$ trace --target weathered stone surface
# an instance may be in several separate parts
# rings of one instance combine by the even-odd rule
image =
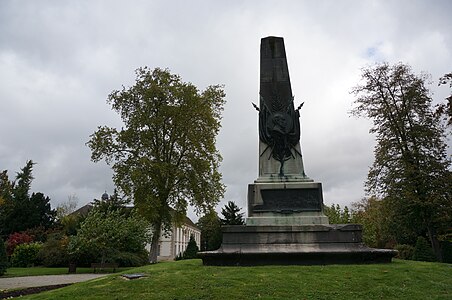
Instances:
[[[263,181],[272,180],[279,177],[294,177],[298,179],[307,179],[304,170],[300,144],[300,135],[299,108],[295,110],[291,86],[283,37],[268,37],[261,40],[260,77],[260,81],[259,124],[259,135],[260,139],[259,150],[259,179]]]
[[[301,264],[306,265],[310,264],[349,263],[385,263],[390,262],[397,252],[393,250],[369,248],[362,243],[362,231],[360,225],[352,224],[340,225],[329,225],[293,226],[224,226],[223,231],[223,242],[221,248],[216,251],[202,252],[198,253],[205,265],[258,265],[281,264]]]

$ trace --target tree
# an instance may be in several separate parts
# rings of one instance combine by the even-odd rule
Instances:
[[[412,258],[416,261],[427,261],[431,262],[436,260],[435,256],[431,248],[425,239],[425,238],[420,236],[417,240],[414,250]]]
[[[4,275],[8,266],[8,263],[6,249],[4,241],[0,237],[0,276]]]
[[[50,198],[41,193],[33,193],[30,197],[30,189],[33,178],[32,171],[34,164],[30,159],[17,175],[15,181],[10,181],[6,170],[0,173],[0,235],[6,236],[14,232],[18,232],[41,226],[48,229],[53,223],[55,218],[55,211],[51,209],[50,202]]]
[[[201,229],[201,249],[204,251],[216,250],[221,246],[222,240],[221,221],[218,215],[214,209],[210,209],[210,210],[200,217],[197,223],[197,227]]]
[[[68,196],[68,200],[59,204],[56,209],[56,216],[57,220],[61,221],[62,219],[70,214],[76,210],[78,203],[78,197],[74,194]]]
[[[243,213],[239,213],[241,209],[232,201],[230,201],[223,207],[221,212],[223,216],[223,219],[221,219],[222,224],[225,225],[242,225],[244,224]]]
[[[223,109],[225,95],[221,86],[209,86],[201,93],[193,84],[183,82],[179,76],[158,68],[151,70],[146,67],[135,70],[137,77],[134,86],[114,91],[108,96],[108,102],[121,117],[125,126],[120,130],[105,126],[101,127],[92,135],[88,145],[92,151],[91,159],[95,162],[105,159],[112,167],[114,173],[113,178],[116,185],[123,194],[133,200],[136,208],[152,225],[150,263],[157,262],[158,242],[162,229],[169,230],[172,221],[180,222],[185,215],[188,204],[194,206],[197,213],[207,210],[215,205],[224,194],[224,186],[221,182],[221,175],[218,170],[221,157],[215,146],[215,142],[220,126],[221,113]],[[171,208],[177,211],[173,220]]]
[[[351,222],[351,215],[348,207],[346,205],[342,210],[339,204],[333,204],[329,207],[324,205],[324,214],[328,217],[329,221],[329,223],[334,224],[347,224]]]
[[[366,183],[367,192],[384,199],[387,203],[398,223],[404,227],[424,231],[421,235],[428,234],[431,243],[436,255],[440,256],[439,244],[437,239],[438,233],[445,230],[452,221],[452,196],[452,179],[450,169],[451,163],[446,151],[445,136],[445,131],[439,119],[435,115],[432,108],[432,101],[429,91],[425,85],[427,75],[414,75],[409,66],[400,63],[392,66],[384,63],[363,69],[362,76],[364,83],[357,86],[352,91],[357,97],[354,103],[356,107],[352,110],[352,115],[370,118],[374,122],[370,132],[376,134],[375,159],[370,169]]]
[[[193,259],[197,257],[197,254],[199,250],[194,237],[193,235],[190,235],[190,238],[185,251],[184,250],[183,258],[186,259]]]
[[[395,227],[391,227],[391,223],[389,219],[389,210],[384,200],[379,199],[375,197],[371,197],[367,198],[364,198],[360,201],[352,204],[352,212],[353,210],[351,221],[353,223],[361,224],[363,227],[363,240],[366,245],[377,248],[386,248],[394,244],[393,229],[399,230],[401,228]],[[406,231],[402,230],[396,233],[401,235],[406,234]],[[399,242],[403,240],[400,238]]]

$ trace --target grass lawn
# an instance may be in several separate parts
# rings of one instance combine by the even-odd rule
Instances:
[[[128,273],[145,273],[148,277],[129,281],[116,274],[87,282],[75,284],[64,288],[24,297],[24,299],[259,299],[426,299],[452,299],[452,264],[418,262],[397,260],[390,264],[360,265],[296,266],[223,267],[203,266],[201,260],[185,260],[187,261],[166,262],[129,270]]]
[[[68,267],[60,268],[34,267],[31,268],[8,268],[6,273],[0,277],[2,278],[28,276],[51,275],[55,275],[68,274]],[[76,270],[76,274],[93,273],[93,268],[79,268],[79,266]],[[117,268],[115,272],[123,272],[132,268]],[[106,269],[106,273],[113,271],[110,269]]]

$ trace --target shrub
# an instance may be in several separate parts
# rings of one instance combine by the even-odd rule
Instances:
[[[24,232],[16,232],[11,234],[10,234],[7,240],[7,255],[10,256],[12,255],[16,247],[21,244],[29,243],[33,242],[33,238],[31,236]]]
[[[414,247],[410,245],[404,244],[398,244],[400,245],[396,245],[395,250],[399,251],[398,252],[397,258],[407,260],[411,260],[413,259]]]
[[[436,261],[436,258],[432,250],[432,249],[424,237],[418,237],[414,251],[413,256],[413,260],[418,261]]]
[[[69,239],[66,235],[56,233],[48,236],[47,240],[42,246],[39,252],[38,257],[39,260],[42,261],[42,264],[47,267],[58,267],[67,266],[69,261],[69,257],[67,247],[68,249]]]
[[[183,258],[186,259],[192,259],[197,257],[197,253],[199,250],[193,235],[191,235],[190,238],[189,242],[187,245],[187,247],[183,255]]]
[[[112,257],[106,260],[117,263],[120,267],[136,267],[141,266],[147,264],[149,255],[146,250],[142,253],[121,252],[117,254],[112,256]]]
[[[13,266],[18,267],[30,267],[38,264],[39,262],[38,258],[38,254],[42,246],[42,243],[34,242],[36,243],[22,244],[18,245],[15,249],[11,257],[11,262]]]
[[[0,238],[0,276],[2,276],[6,271],[8,262],[7,260],[7,256],[5,244],[3,240],[3,239]]]
[[[183,260],[184,258],[182,252],[180,252],[175,258],[176,261]]]

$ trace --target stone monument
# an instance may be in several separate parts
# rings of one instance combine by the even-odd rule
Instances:
[[[328,219],[323,213],[322,184],[309,178],[304,171],[303,159],[300,144],[300,110],[303,104],[295,108],[294,99],[292,92],[283,38],[277,37],[266,37],[261,40],[260,75],[260,105],[253,104],[259,114],[259,176],[248,188],[248,215],[245,225],[223,226],[223,243],[218,250],[198,253],[205,265],[241,265],[363,263],[390,262],[396,252],[392,250],[367,248],[362,242],[362,225],[352,224],[329,224]]]

